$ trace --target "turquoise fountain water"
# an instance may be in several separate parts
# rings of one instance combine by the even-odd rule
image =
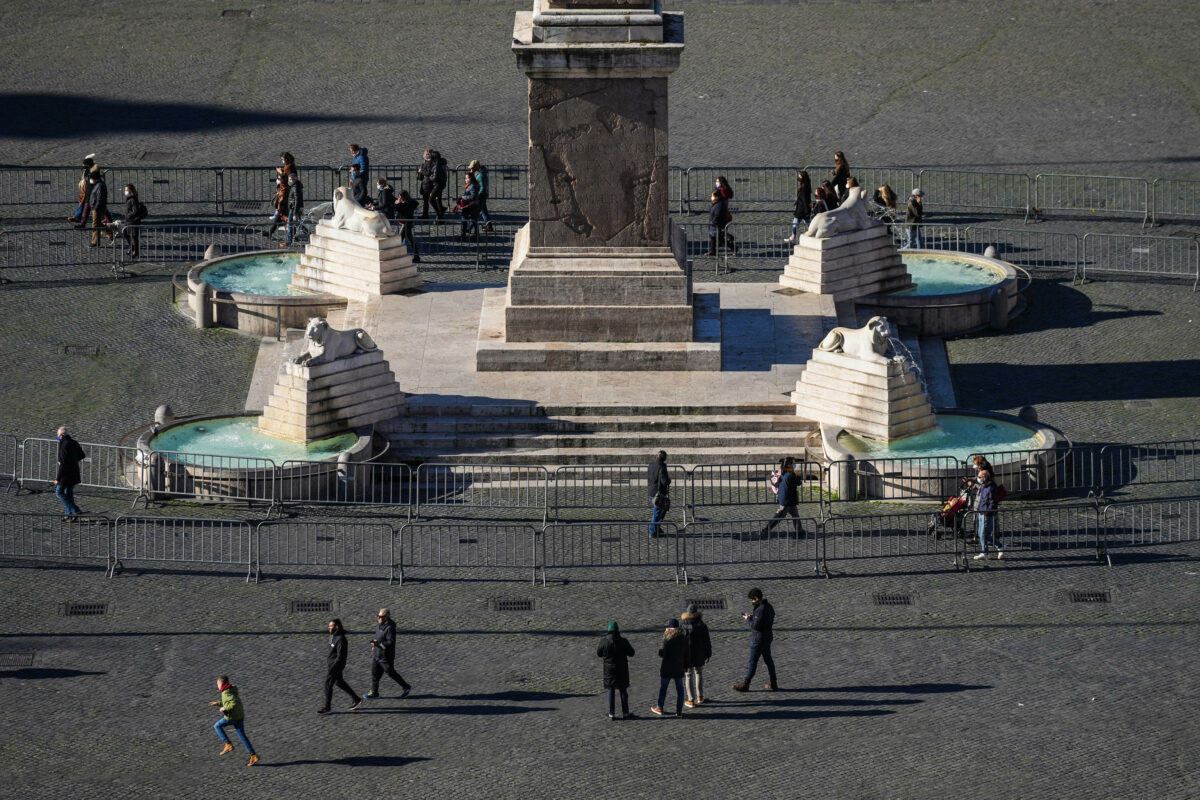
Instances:
[[[860,437],[844,432],[837,439],[837,444],[859,458],[919,458],[939,456],[950,456],[962,461],[977,453],[1003,453],[1036,450],[1045,446],[1042,436],[1030,428],[1020,424],[989,417],[964,414],[937,414],[940,429],[886,443]]]
[[[1003,282],[1007,275],[1001,270],[978,261],[952,255],[930,254],[902,254],[902,259],[917,287],[893,292],[897,296],[915,296],[957,294],[986,288]]]
[[[154,450],[185,454],[171,459],[185,463],[198,463],[199,459],[189,460],[187,454],[228,457],[230,462],[225,464],[204,460],[205,464],[215,467],[231,467],[248,466],[235,461],[239,458],[271,459],[277,466],[288,460],[318,461],[331,458],[352,447],[359,440],[355,433],[349,432],[305,445],[263,434],[253,430],[258,420],[257,415],[199,420],[174,426],[155,436],[150,443]]]
[[[274,296],[304,296],[304,292],[289,289],[288,284],[299,263],[300,255],[296,253],[268,253],[229,258],[202,270],[199,277],[220,291],[235,292],[244,294]]]

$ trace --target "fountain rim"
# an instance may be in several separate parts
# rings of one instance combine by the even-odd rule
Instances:
[[[345,298],[325,292],[320,293],[308,292],[296,295],[261,294],[227,290],[215,286],[201,277],[203,271],[221,263],[241,258],[268,255],[297,255],[298,259],[303,256],[290,251],[270,250],[252,250],[222,255],[195,263],[187,270],[186,281],[190,293],[194,293],[202,286],[210,288],[218,297],[226,297],[240,302],[251,303],[258,299],[269,300],[275,303],[282,301],[294,301],[294,305],[301,305],[305,302],[320,301],[345,301]]]
[[[904,250],[901,255],[913,255],[955,258],[965,261],[973,261],[1005,273],[1004,277],[994,283],[961,291],[937,294],[910,294],[904,295],[888,292],[867,296],[861,300],[883,307],[888,305],[909,307],[918,306],[957,305],[964,303],[986,301],[995,290],[1000,289],[1008,293],[1011,286],[1015,292],[1019,276],[1018,268],[1007,261],[979,254],[958,250],[938,250],[922,248]]]

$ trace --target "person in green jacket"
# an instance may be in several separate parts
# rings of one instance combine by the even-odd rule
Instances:
[[[244,708],[237,688],[230,683],[228,676],[222,675],[217,678],[217,687],[221,694],[221,700],[209,702],[209,706],[220,706],[222,711],[222,718],[215,723],[214,729],[225,745],[219,755],[229,754],[234,749],[233,745],[224,729],[226,725],[232,725],[241,741],[250,755],[248,766],[255,766],[259,759],[244,731]]]

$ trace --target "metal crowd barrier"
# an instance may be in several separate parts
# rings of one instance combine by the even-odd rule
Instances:
[[[525,201],[529,200],[528,185],[528,165],[515,165],[511,164],[497,165],[483,164],[487,171],[487,180],[488,202],[497,201]],[[464,163],[456,166],[451,173],[457,187],[461,187],[469,166]]]
[[[895,192],[898,209],[901,214],[913,189],[919,186],[916,173],[912,169],[900,167],[857,166],[851,165],[850,176],[856,178],[866,193],[866,198],[870,199],[879,186],[887,183]],[[834,167],[831,163],[822,165],[807,165],[802,169],[809,173],[813,191],[825,180],[832,180]],[[793,171],[793,181],[792,198],[794,204],[796,176]],[[933,200],[931,193],[926,189],[926,200]]]
[[[702,522],[690,522],[679,538],[679,556],[685,584],[689,578],[687,570],[695,566],[787,562],[810,562],[815,573],[819,565],[820,526],[817,520],[806,518],[795,519],[788,517],[777,520],[765,517],[755,519]]]
[[[734,193],[730,209],[736,214],[739,207],[777,205],[790,201],[794,204],[797,182],[797,172],[795,168],[774,166],[762,167],[743,166],[725,167],[702,166],[686,168],[686,194],[683,205],[686,212],[691,213],[695,203],[701,211],[710,205],[710,195],[715,190],[717,176],[725,177]]]
[[[111,241],[104,234],[100,234],[98,247],[90,246],[91,228],[75,229],[65,225],[61,228],[49,229],[45,228],[29,229],[0,230],[0,270],[24,268],[101,265],[113,271],[123,243],[118,232]]]
[[[147,503],[167,497],[187,498],[202,501],[242,501],[250,504],[263,503],[268,505],[268,514],[280,502],[282,485],[278,468],[271,459],[154,450],[148,453],[137,453],[144,479],[134,506],[140,498]]]
[[[288,460],[280,465],[280,480],[283,488],[281,504],[287,506],[328,505],[376,506],[388,507],[407,517],[411,510],[412,469],[406,464],[374,461],[344,462]]]
[[[544,587],[546,583],[548,570],[605,567],[671,567],[676,583],[687,576],[683,566],[681,538],[678,526],[668,523],[660,523],[657,537],[650,538],[648,522],[597,522],[593,523],[555,523],[546,526],[542,536],[541,578]]]
[[[933,512],[918,513],[879,514],[858,516],[833,516],[822,521],[819,531],[820,546],[818,556],[821,572],[827,575],[835,573],[830,564],[840,561],[908,556],[954,555],[957,547],[955,540],[941,538],[933,521]]]
[[[1105,506],[1099,513],[1105,547],[1131,547],[1173,544],[1200,540],[1200,499],[1189,500],[1133,502]]]
[[[1174,218],[1195,220],[1200,217],[1200,180],[1159,178],[1152,182],[1152,196],[1153,222],[1158,223],[1161,218]]]
[[[43,559],[47,558],[103,561],[107,572],[110,568],[112,552],[109,521],[102,517],[80,517],[67,520],[59,514],[4,512],[0,514],[0,557]]]
[[[555,522],[559,521],[563,511],[586,509],[636,509],[644,513],[648,521],[651,510],[651,499],[647,489],[647,467],[640,465],[574,465],[557,467],[553,474],[553,496],[551,501]],[[676,464],[667,468],[672,481],[670,492],[673,504],[664,519],[685,516],[684,507],[688,497],[687,472]]]
[[[1151,200],[1150,182],[1144,178],[1071,174],[1040,174],[1035,177],[1034,190],[1034,212],[1039,215],[1047,211],[1052,212],[1063,211],[1096,213],[1098,209],[1104,216],[1117,215],[1141,217],[1143,226],[1149,223],[1151,214]]]
[[[957,225],[941,223],[914,223],[894,222],[886,224],[896,246],[902,249],[908,239],[908,231],[915,228],[919,230],[920,236],[920,245],[918,249],[941,250],[963,250],[963,230]]]
[[[1096,505],[1090,504],[1069,506],[1013,507],[1001,506],[995,513],[993,532],[1008,559],[1016,551],[1044,552],[1074,549],[1094,549],[1098,560],[1103,558],[1104,546]],[[962,548],[956,556],[956,562],[965,570],[971,570],[974,555],[980,552],[977,534],[977,512],[967,511],[963,527],[964,535],[954,541]]]
[[[79,486],[125,491],[140,491],[137,448],[89,442],[79,442],[86,456],[79,464],[81,480]],[[57,457],[59,442],[55,439],[27,438],[22,442],[19,482],[22,488],[28,488],[30,484],[38,483],[53,484],[57,478]]]
[[[404,582],[406,568],[511,569],[527,570],[533,582],[537,580],[537,530],[527,523],[474,522],[411,522],[401,527],[400,583]]]
[[[1116,234],[1088,233],[1083,236],[1083,253],[1081,274],[1085,281],[1090,273],[1145,274],[1174,277],[1189,277],[1193,279],[1193,292],[1200,283],[1200,242],[1193,238],[1120,235]]]
[[[0,433],[0,481],[7,480],[6,490],[13,487],[20,488],[20,469],[21,447],[20,440],[12,433]]]
[[[220,166],[212,168],[217,177],[218,194],[215,200],[218,213],[230,213],[236,211],[258,211],[265,215],[271,214],[270,204],[276,194],[277,164],[270,166]],[[338,169],[317,165],[297,165],[297,172],[301,182],[306,206],[311,206],[331,199],[335,188],[343,183]]]
[[[1100,471],[1099,487],[1105,491],[1128,486],[1175,483],[1200,483],[1200,439],[1106,445],[1100,449],[1098,456]]]
[[[414,498],[414,519],[437,508],[527,509],[541,512],[543,524],[548,515],[548,470],[539,466],[441,463],[430,462],[419,465],[415,473]]]
[[[777,506],[776,490],[770,485],[770,477],[779,467],[778,463],[758,462],[738,464],[697,465],[688,473],[685,518],[689,525],[698,521],[698,509],[724,507]],[[801,480],[799,487],[800,503],[820,503],[822,498],[822,467],[814,462],[798,461],[794,469]]]
[[[925,193],[923,204],[929,210],[970,212],[975,211],[990,211],[1024,216],[1028,218],[1031,207],[1032,181],[1027,174],[936,169],[922,169],[915,177],[915,188],[920,187]],[[898,205],[911,193],[911,188],[906,192],[897,194]]]
[[[220,255],[266,249],[275,245],[261,234],[265,231],[243,225],[209,224],[159,224],[151,223],[139,226],[139,255],[135,262],[166,263],[188,263],[202,261],[209,246],[216,245]],[[118,238],[115,256],[120,265],[135,263]]]
[[[263,566],[321,566],[386,568],[389,585],[395,580],[399,559],[395,550],[395,531],[390,524],[373,522],[266,521],[258,524],[255,530],[254,562],[252,574],[255,584],[261,580]]]
[[[851,502],[866,499],[914,500],[942,500],[957,492],[961,476],[968,474],[962,463],[952,456],[930,456],[926,457],[850,459],[831,462],[826,469],[826,497],[828,503]]]
[[[253,549],[251,524],[244,520],[131,516],[116,517],[113,523],[113,556],[107,575],[112,578],[125,562],[137,561],[244,566],[246,570],[246,581],[250,582]]]
[[[1026,229],[1012,229],[1000,227],[973,225],[965,229],[964,239],[973,251],[981,253],[989,246],[996,247],[996,257],[1028,270],[1045,269],[1053,270],[1070,269],[1080,273],[1083,250],[1080,244],[1080,237],[1072,233],[1050,232]]]

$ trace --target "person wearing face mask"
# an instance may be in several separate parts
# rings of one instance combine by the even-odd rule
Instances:
[[[422,200],[422,219],[428,218],[429,205],[433,205],[437,220],[441,221],[445,213],[445,208],[441,198],[447,184],[447,162],[441,155],[439,151],[427,148],[423,156],[423,163],[417,172]]]
[[[108,193],[106,184],[103,175],[97,171],[89,175],[90,189],[89,187],[88,204],[91,217],[92,231],[90,243],[93,248],[99,245],[99,237],[102,231],[109,241],[114,240],[114,234],[108,226],[110,219],[107,205]]]
[[[356,143],[349,143],[348,148],[352,156],[352,165],[357,165],[364,181],[370,182],[369,173],[369,166],[368,149]]]
[[[86,455],[79,443],[70,436],[66,426],[60,426],[56,432],[58,442],[56,478],[53,483],[55,494],[64,507],[64,519],[69,519],[83,513],[75,503],[73,493],[74,487],[81,483],[80,462],[85,459]]]
[[[140,251],[140,228],[142,221],[149,215],[145,205],[138,198],[136,187],[127,183],[124,187],[124,194],[126,207],[124,225],[121,230],[122,236],[126,244],[128,255],[135,259],[139,257]]]
[[[401,189],[395,207],[397,218],[401,223],[401,238],[406,242],[409,252],[413,257],[413,263],[420,263],[420,258],[415,241],[413,229],[413,221],[419,204],[410,194],[407,190]]]
[[[376,183],[377,194],[375,198],[368,207],[382,213],[390,220],[394,220],[396,216],[395,202],[395,194],[393,189],[384,178],[379,178]]]
[[[272,203],[274,210],[273,214],[269,217],[270,224],[269,229],[263,232],[263,237],[270,238],[283,223],[287,212],[287,205],[289,201],[288,176],[295,176],[294,172],[281,173],[275,178],[276,188]]]
[[[360,169],[357,165],[353,164],[349,168],[350,186],[350,191],[352,196],[356,203],[365,208],[371,203],[366,182],[363,177]]]
[[[972,558],[978,560],[987,559],[988,543],[990,540],[995,549],[997,559],[1003,559],[1003,548],[996,533],[996,513],[999,502],[997,487],[993,480],[991,471],[976,462],[979,489],[976,497],[977,531],[980,547],[980,552]]]
[[[464,180],[463,193],[453,210],[461,213],[462,217],[459,241],[465,241],[469,230],[473,241],[477,239],[479,231],[478,195],[479,191],[478,186],[472,177],[468,174]]]
[[[468,164],[468,174],[473,177],[479,189],[478,196],[479,219],[483,222],[483,230],[488,231],[494,230],[487,209],[487,202],[489,190],[489,178],[487,168],[476,159]]]
[[[288,191],[287,202],[287,214],[286,241],[280,245],[289,247],[292,243],[295,230],[303,211],[303,186],[296,174],[289,174],[287,178],[287,187]]]

